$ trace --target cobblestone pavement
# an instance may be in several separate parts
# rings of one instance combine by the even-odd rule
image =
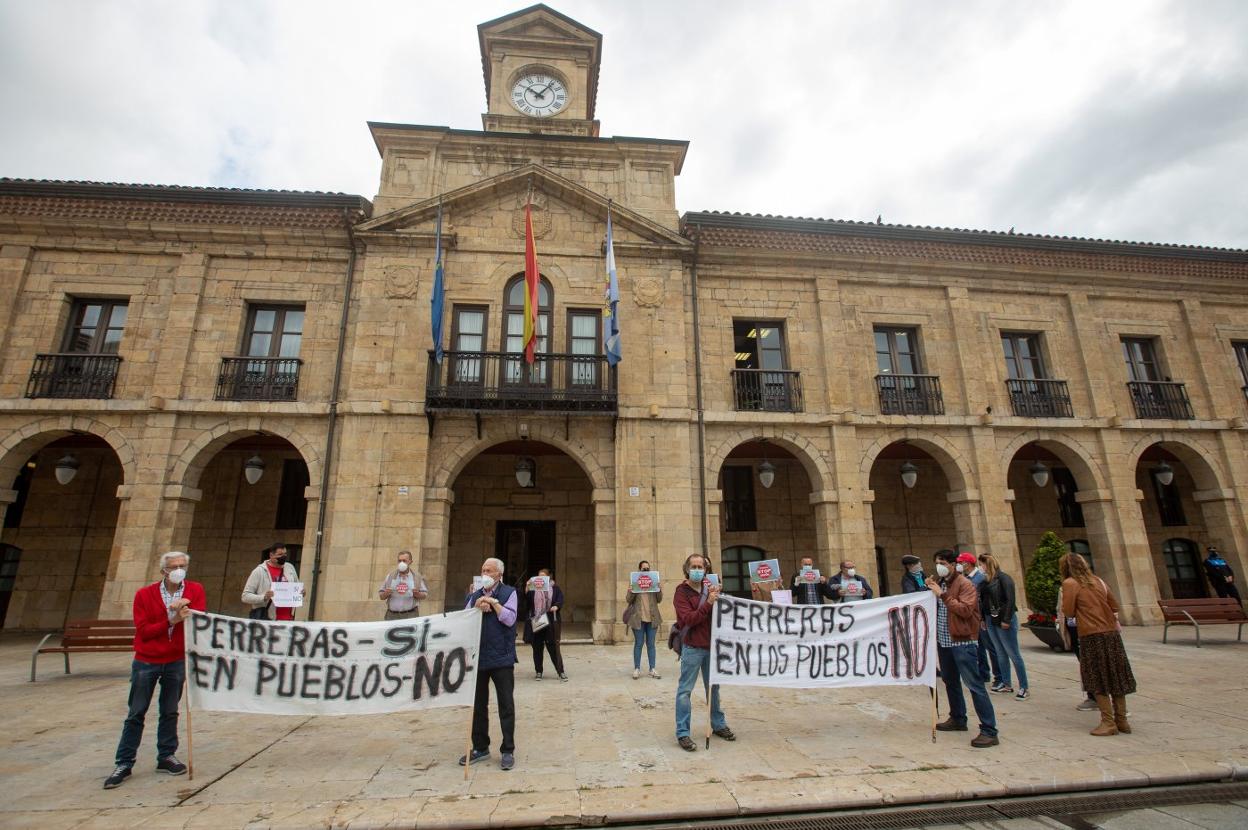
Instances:
[[[494,758],[473,768],[467,782],[456,762],[466,742],[469,711],[445,709],[395,715],[309,718],[194,713],[195,779],[154,773],[154,708],[134,775],[119,789],[103,792],[125,711],[129,658],[126,654],[74,655],[72,675],[63,675],[58,655],[41,658],[39,682],[27,682],[33,636],[0,636],[0,682],[4,703],[0,751],[0,826],[49,828],[491,826],[653,821],[672,818],[747,816],[785,810],[817,810],[1248,778],[1248,644],[1234,643],[1234,628],[1210,628],[1199,650],[1190,631],[1178,631],[1162,646],[1160,628],[1130,628],[1124,633],[1141,692],[1129,698],[1134,735],[1091,738],[1097,714],[1074,710],[1080,699],[1075,659],[1025,640],[1032,699],[995,696],[1002,745],[978,751],[967,744],[975,732],[944,734],[930,742],[930,699],[924,688],[823,691],[725,687],[723,705],[738,742],[712,739],[711,749],[685,754],[674,742],[675,662],[670,651],[661,656],[662,679],[631,679],[631,646],[569,646],[565,651],[570,682],[535,681],[526,649],[517,672],[517,768],[504,773]],[[1099,818],[1105,828],[1247,826],[1216,824],[1241,804],[1166,808]],[[706,709],[695,696],[694,732],[705,729]],[[1024,822],[1009,828],[1050,826]]]

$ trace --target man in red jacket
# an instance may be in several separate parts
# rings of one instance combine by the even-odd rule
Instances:
[[[193,611],[206,611],[206,599],[203,585],[185,580],[190,555],[182,552],[169,552],[162,555],[160,561],[162,579],[137,591],[133,603],[133,615],[136,631],[129,698],[129,712],[125,720],[115,759],[115,769],[103,784],[105,789],[117,788],[131,773],[143,733],[145,716],[158,682],[160,689],[157,741],[157,771],[175,775],[185,774],[188,768],[174,756],[178,746],[178,710],[185,678],[185,621]]]
[[[706,583],[709,562],[700,555],[694,554],[686,558],[683,568],[686,579],[680,583],[675,592],[673,602],[679,628],[683,630],[683,645],[680,654],[680,670],[676,701],[676,735],[679,746],[686,751],[696,751],[696,746],[690,736],[691,724],[691,694],[700,670],[705,691],[709,683],[710,673],[711,617],[713,606],[720,595],[720,586]],[[727,741],[736,740],[720,707],[719,688],[717,684],[709,687],[710,718],[713,734]]]

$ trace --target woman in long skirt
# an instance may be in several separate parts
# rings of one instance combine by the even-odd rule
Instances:
[[[1120,607],[1105,582],[1092,573],[1085,559],[1078,554],[1070,553],[1060,560],[1059,569],[1062,580],[1062,615],[1076,618],[1079,635],[1081,677],[1084,688],[1095,697],[1101,716],[1100,724],[1090,732],[1095,736],[1109,736],[1132,731],[1127,719],[1126,695],[1136,692],[1136,684],[1121,637],[1117,615]]]

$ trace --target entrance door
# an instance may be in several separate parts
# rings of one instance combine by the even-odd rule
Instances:
[[[496,543],[495,556],[505,563],[504,581],[518,590],[522,590],[529,577],[535,575],[542,567],[554,571],[556,530],[554,521],[497,521],[496,526]]]
[[[1168,539],[1163,546],[1163,556],[1174,599],[1205,598],[1207,594],[1200,570],[1195,544],[1188,539]]]

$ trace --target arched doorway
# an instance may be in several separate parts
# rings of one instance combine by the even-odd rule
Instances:
[[[1225,493],[1212,466],[1196,449],[1180,442],[1160,441],[1150,445],[1141,452],[1136,467],[1136,487],[1144,495],[1140,504],[1159,595],[1163,598],[1194,598],[1212,595],[1200,565],[1206,547],[1213,545],[1229,560],[1238,564],[1239,557],[1235,545],[1232,513]]]
[[[970,550],[971,527],[969,517],[958,515],[948,497],[954,490],[943,464],[924,446],[913,441],[897,441],[886,446],[874,459],[869,478],[869,487],[874,495],[871,511],[875,542],[875,555],[883,580],[878,576],[877,596],[900,591],[901,557],[912,552],[929,564],[933,553],[942,549],[960,548]]]
[[[232,441],[213,455],[203,466],[197,482],[202,495],[194,508],[187,551],[192,555],[191,572],[206,588],[208,611],[244,617],[249,609],[241,601],[241,591],[249,575],[263,557],[262,550],[275,542],[283,542],[305,585],[311,581],[312,562],[301,560],[309,513],[306,492],[310,482],[308,466],[298,450],[289,441],[274,435],[254,434]]]
[[[810,500],[813,487],[802,461],[779,440],[755,439],[739,444],[728,453],[719,471],[718,486],[721,496],[718,524],[720,564],[717,568],[729,593],[746,597],[750,596],[748,561],[778,558],[782,574],[787,581],[795,573],[800,559],[807,556],[814,558],[817,567],[827,574],[836,563],[822,561],[816,531],[816,511]]]
[[[596,610],[595,508],[592,483],[579,462],[558,447],[536,440],[510,440],[484,448],[464,466],[452,483],[453,496],[445,564],[445,609],[461,608],[484,558],[494,556],[505,562],[505,582],[522,590],[527,578],[548,567],[565,594],[563,629],[565,639],[591,636]]]
[[[3,626],[8,629],[55,629],[63,627],[67,620],[97,618],[119,518],[120,505],[116,491],[123,482],[123,468],[113,447],[94,434],[80,433],[53,439],[27,457],[13,480],[4,482],[17,496],[6,509],[0,543],[5,553],[0,576],[0,589],[8,587]]]

